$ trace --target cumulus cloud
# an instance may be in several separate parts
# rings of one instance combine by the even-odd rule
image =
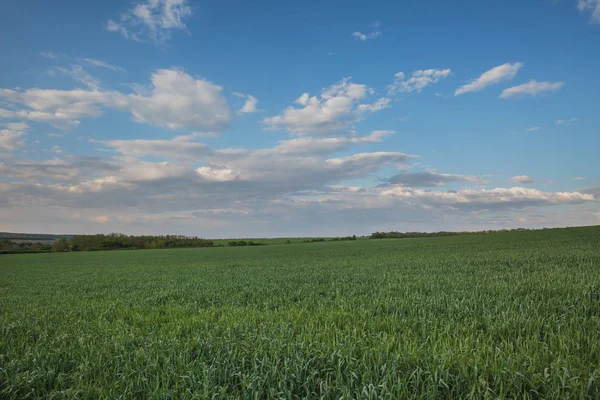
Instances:
[[[165,42],[170,38],[172,30],[186,30],[187,28],[184,21],[192,16],[192,9],[188,4],[187,0],[147,0],[137,4],[131,9],[121,15],[118,21],[113,20],[109,20],[106,25],[106,30],[113,32],[118,32],[125,38],[140,42],[149,41],[160,44]]]
[[[517,97],[534,96],[546,92],[554,92],[559,90],[566,84],[563,82],[540,82],[533,80],[529,81],[529,82],[516,86],[508,88],[502,91],[500,98],[504,99],[508,99]]]
[[[510,179],[515,183],[520,184],[534,184],[535,182],[533,178],[527,175],[521,175],[519,176],[514,176]]]
[[[426,70],[420,70],[414,71],[409,79],[406,79],[406,75],[402,72],[396,73],[392,84],[388,86],[388,95],[394,95],[400,93],[409,93],[414,91],[421,92],[421,90],[430,85],[436,83],[442,79],[447,77],[451,74],[451,69],[428,69]]]
[[[482,185],[491,183],[490,181],[474,176],[461,175],[457,174],[449,174],[429,172],[416,172],[412,173],[408,172],[404,172],[393,176],[385,180],[385,184],[399,185],[407,187],[431,187],[442,186],[446,183],[451,182],[464,182],[478,184]]]
[[[227,101],[223,96],[221,87],[201,78],[197,79],[178,69],[159,69],[151,75],[151,89],[147,92],[127,94],[115,91],[91,90],[76,89],[72,90],[54,90],[34,89],[22,90],[0,89],[0,97],[11,103],[23,105],[29,108],[16,111],[0,109],[0,118],[16,118],[48,123],[58,128],[65,129],[78,125],[81,118],[91,118],[100,116],[104,108],[110,108],[130,112],[135,121],[175,129],[184,129],[219,132],[233,119]],[[88,86],[93,87],[93,83],[88,82]]]
[[[480,76],[469,83],[458,88],[455,92],[455,96],[470,92],[477,92],[491,85],[505,81],[512,80],[516,75],[518,71],[524,64],[517,62],[513,64],[507,63],[493,68],[485,72]]]
[[[600,0],[578,0],[577,5],[578,9],[582,12],[588,11],[592,13],[591,20],[592,23],[600,23]]]
[[[352,83],[348,77],[340,82],[323,89],[320,96],[311,96],[306,92],[293,102],[299,106],[290,106],[277,116],[265,118],[262,122],[272,129],[284,129],[294,134],[300,135],[321,134],[329,134],[337,132],[360,120],[364,113],[375,112],[390,106],[390,100],[386,98],[380,98],[374,103],[361,103],[361,101],[375,92],[365,85]]]
[[[130,110],[136,121],[154,124],[172,129],[191,128],[189,129],[219,130],[230,122],[232,118],[226,99],[222,95],[222,87],[213,84],[203,79],[195,79],[181,70],[158,69],[152,76],[153,89],[149,96],[134,94],[128,95],[125,107]]]

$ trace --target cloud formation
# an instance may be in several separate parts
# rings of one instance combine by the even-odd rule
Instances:
[[[520,175],[518,176],[513,176],[511,179],[512,182],[519,184],[534,184],[535,182],[533,178],[527,175]]]
[[[0,109],[0,118],[15,118],[47,123],[58,128],[67,129],[78,125],[81,118],[94,118],[100,116],[105,108],[109,108],[129,112],[137,122],[151,124],[172,129],[185,129],[203,131],[220,131],[231,122],[233,117],[227,101],[222,94],[222,87],[200,78],[194,78],[180,69],[159,69],[152,74],[150,89],[142,92],[127,94],[115,91],[104,91],[97,88],[97,82],[87,79],[85,75],[78,75],[79,70],[75,68],[75,76],[90,89],[58,90],[30,89],[24,90],[0,89],[0,97],[11,103],[27,107],[16,111]],[[74,71],[64,70],[67,74]]]
[[[117,72],[125,72],[127,71],[123,68],[119,66],[110,64],[107,63],[102,61],[89,58],[84,58],[79,60],[89,66],[103,68],[111,70]]]
[[[386,184],[399,185],[406,187],[435,187],[442,186],[446,183],[451,182],[461,182],[472,183],[481,185],[490,183],[490,181],[474,176],[469,176],[454,174],[449,174],[429,172],[416,172],[412,173],[404,172],[393,176],[385,180]]]
[[[264,118],[263,123],[271,129],[283,129],[300,136],[305,135],[318,134],[322,135],[336,133],[361,119],[364,114],[378,111],[389,107],[391,100],[387,98],[381,98],[373,103],[360,103],[364,99],[373,94],[374,90],[369,88],[365,85],[352,83],[349,77],[322,90],[320,96],[310,96],[309,93],[304,93],[293,102],[298,106],[290,106],[280,114],[272,117]]]
[[[502,91],[500,98],[504,99],[508,99],[517,97],[534,96],[546,92],[552,92],[560,90],[565,84],[564,82],[540,82],[533,80],[520,85],[508,88]]]
[[[24,145],[26,143],[23,139],[28,128],[27,124],[21,123],[10,123],[5,125],[5,129],[0,129],[0,151],[6,151],[11,152]]]
[[[588,11],[592,13],[591,20],[592,23],[600,23],[600,0],[578,0],[577,5],[578,9],[582,12]]]
[[[251,95],[247,95],[245,103],[242,108],[240,108],[237,112],[240,114],[254,113],[258,111],[257,107],[258,101],[255,97]]]
[[[429,69],[425,70],[420,70],[414,71],[409,79],[406,79],[406,75],[402,72],[395,73],[394,82],[388,86],[388,95],[394,95],[400,93],[409,93],[414,91],[421,92],[421,90],[430,85],[436,83],[442,79],[447,77],[451,74],[451,69]]]
[[[382,35],[382,32],[378,30],[381,26],[381,22],[376,22],[368,26],[372,29],[370,33],[363,33],[359,31],[356,31],[351,34],[351,36],[355,37],[362,41],[366,41],[377,37]]]
[[[489,86],[505,81],[512,80],[516,75],[519,69],[523,67],[524,63],[517,62],[513,64],[507,63],[493,68],[485,72],[479,77],[467,84],[462,86],[455,91],[455,97],[469,92],[477,92]]]
[[[147,0],[137,4],[131,9],[121,15],[118,21],[110,19],[105,26],[106,30],[113,32],[118,32],[125,38],[140,42],[148,41],[160,44],[164,43],[170,38],[172,30],[186,30],[187,28],[184,21],[192,16],[192,8],[187,4],[187,0]]]

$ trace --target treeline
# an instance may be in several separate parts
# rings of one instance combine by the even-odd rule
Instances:
[[[228,242],[228,246],[236,247],[239,246],[258,246],[265,245],[264,243],[260,243],[252,241],[238,240],[233,240],[235,241],[230,241]]]
[[[76,235],[69,239],[61,238],[52,245],[52,252],[77,251],[120,250],[123,249],[150,249],[173,248],[214,247],[213,241],[196,237],[189,237],[181,235],[145,236],[132,236],[116,233],[110,234]]]
[[[12,241],[8,239],[0,240],[0,254],[30,253],[51,252],[52,245],[48,243],[36,242],[18,242]]]
[[[513,229],[492,230],[474,231],[468,231],[454,232],[450,231],[428,232],[399,232],[395,231],[385,232],[376,232],[371,234],[370,238],[373,239],[402,238],[413,238],[432,237],[455,236],[460,235],[483,234],[487,234],[501,232],[507,232],[528,231],[536,229],[517,228]]]
[[[325,242],[326,241],[348,241],[357,240],[357,235],[352,235],[354,236],[339,237],[327,238],[308,238],[303,240],[304,243]]]

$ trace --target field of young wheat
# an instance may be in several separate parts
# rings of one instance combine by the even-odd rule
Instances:
[[[438,238],[368,240],[248,247],[8,255],[0,257],[0,399],[40,398],[248,398],[398,399],[403,398],[600,398],[600,227],[569,229]]]

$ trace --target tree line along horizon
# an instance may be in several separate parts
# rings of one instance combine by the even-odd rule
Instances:
[[[57,252],[148,249],[186,248],[258,246],[275,243],[266,243],[260,239],[215,240],[202,238],[196,236],[174,235],[128,235],[120,233],[100,234],[85,234],[69,236],[65,235],[55,235],[19,234],[1,233],[0,240],[0,254]],[[537,229],[515,228],[511,229],[472,231],[405,232],[394,231],[384,232],[375,232],[368,236],[321,237],[305,238],[290,238],[277,244],[328,242],[360,240],[365,239],[392,239],[438,237],[477,234],[486,234],[500,232],[528,231]],[[555,229],[557,228],[543,228],[540,230]],[[39,239],[43,237],[42,241],[34,241]],[[52,237],[59,239],[48,240]],[[265,239],[269,242],[274,239]]]

